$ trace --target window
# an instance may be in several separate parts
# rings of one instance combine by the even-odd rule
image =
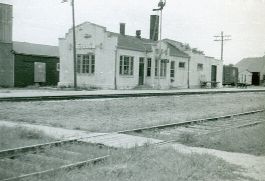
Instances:
[[[158,76],[158,60],[156,58],[155,63],[155,76]]]
[[[134,57],[126,56],[120,56],[120,75],[133,75],[134,61]]]
[[[203,69],[203,64],[199,63],[197,65],[197,69],[198,71],[202,71]]]
[[[166,73],[167,65],[166,67],[167,63],[167,60],[163,59],[165,60],[161,60],[161,62],[160,66],[161,64],[160,69],[160,76],[162,77],[166,77]]]
[[[151,60],[153,59],[149,58],[147,60],[147,77],[150,77],[151,75]]]
[[[94,74],[95,70],[95,55],[93,54],[87,54],[83,55],[79,54],[78,56],[77,54],[77,70],[76,68],[77,73],[92,74]]]
[[[185,62],[179,62],[179,68],[185,68]]]
[[[160,75],[161,77],[165,77],[166,76],[167,62],[169,60],[164,59],[162,61],[161,59],[160,66]],[[155,76],[158,76],[158,61],[156,58],[155,65]]]
[[[175,77],[175,61],[171,61],[170,68],[170,77],[173,78]]]

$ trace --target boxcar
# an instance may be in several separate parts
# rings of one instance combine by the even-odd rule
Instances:
[[[223,68],[223,85],[226,86],[224,85],[229,85],[233,86],[237,85],[238,81],[238,68],[230,65],[224,65]]]

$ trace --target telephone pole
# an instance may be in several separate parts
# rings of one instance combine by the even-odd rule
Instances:
[[[76,67],[77,69],[76,60],[76,37],[75,22],[75,0],[71,0],[72,12],[72,21],[73,37],[73,41],[72,39],[73,43],[73,65],[74,81],[74,89],[77,90],[77,71]],[[62,0],[62,3],[68,2],[68,0]]]
[[[226,41],[230,41],[231,39],[231,35],[224,35],[224,34],[223,30],[221,33],[221,37],[220,35],[216,36],[213,37],[217,38],[213,41],[221,41],[221,60],[223,61],[224,46],[224,42]]]

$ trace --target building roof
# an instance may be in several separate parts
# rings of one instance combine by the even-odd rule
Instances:
[[[35,55],[42,56],[55,57],[59,57],[59,50],[57,46],[46,45],[36,44],[24,42],[13,42],[13,51],[17,54]]]
[[[152,52],[152,45],[158,44],[157,43],[157,41],[155,41],[148,39],[142,38],[138,38],[134,36],[124,35],[117,33],[109,32],[113,35],[118,37],[118,48],[130,50],[146,52]],[[182,57],[187,58],[189,57],[189,55],[177,48],[177,46],[165,40],[168,43],[170,51],[170,56]]]
[[[181,57],[185,58],[189,58],[190,56],[184,52],[182,51],[178,48],[177,47],[177,46],[169,42],[167,42],[168,44],[168,46],[170,50],[170,56]]]
[[[149,39],[134,37],[136,36],[122,35],[118,33],[117,33],[109,32],[113,35],[118,37],[118,48],[130,50],[146,52],[152,52],[152,44],[155,44],[156,42]]]
[[[169,39],[164,39],[164,41],[168,43],[170,51],[170,56],[174,56],[179,57],[189,58],[190,56],[186,53],[178,48],[184,45],[183,44],[183,43],[173,40]]]
[[[263,57],[247,58],[243,59],[235,65],[235,66],[239,68],[239,71],[248,70],[250,72],[262,72],[265,68],[265,56]]]

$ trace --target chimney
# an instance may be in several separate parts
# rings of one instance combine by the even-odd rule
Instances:
[[[120,33],[121,35],[125,35],[125,23],[120,23]]]
[[[151,15],[150,18],[150,39],[156,41],[158,40],[159,30],[159,16],[157,15]]]
[[[136,37],[140,39],[141,39],[141,30],[136,30]]]

